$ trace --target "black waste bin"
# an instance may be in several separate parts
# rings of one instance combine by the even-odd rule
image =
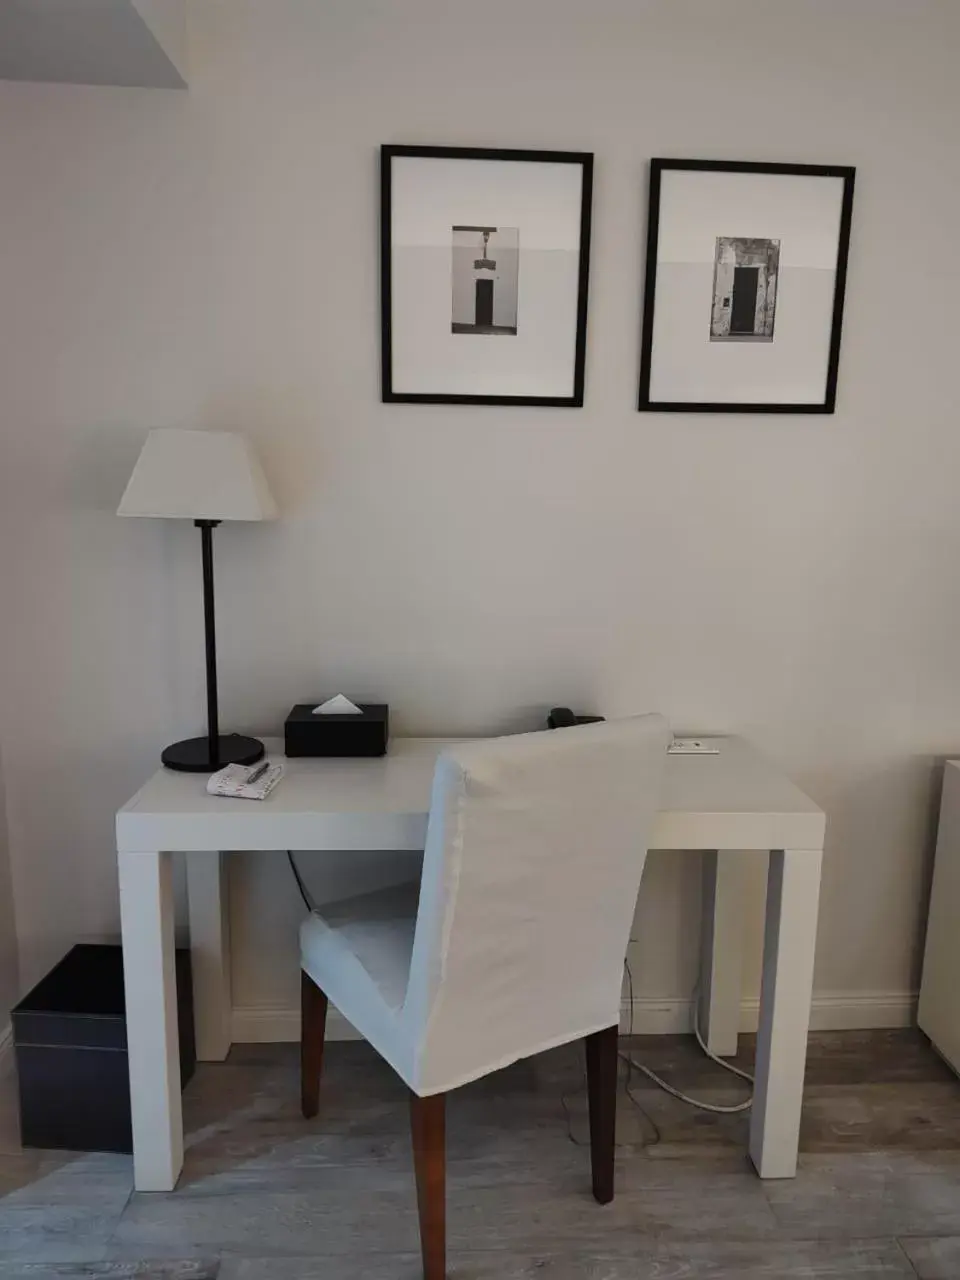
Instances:
[[[82,944],[75,946],[11,1013],[19,1089],[22,1146],[26,1147],[131,1153],[132,1137],[122,953],[121,946]],[[193,1075],[196,1060],[190,951],[177,950],[176,963],[181,1080],[184,1086]]]

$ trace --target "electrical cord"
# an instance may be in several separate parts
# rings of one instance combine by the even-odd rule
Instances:
[[[634,1066],[628,1056],[618,1051],[618,1058],[626,1064],[626,1075],[624,1083],[624,1091],[628,1099],[646,1122],[652,1134],[652,1138],[642,1143],[643,1150],[656,1145],[661,1141],[661,1134],[658,1126],[649,1113],[638,1100],[632,1091],[631,1084],[632,1073]],[[566,1119],[568,1140],[576,1146],[585,1146],[590,1144],[581,1141],[574,1135],[572,1127],[572,1115],[568,1104],[569,1092],[561,1093],[560,1102]],[[625,966],[630,986],[630,1022],[628,1035],[633,1035],[633,1023],[632,974],[626,961]],[[587,1077],[584,1069],[583,1078],[583,1090],[587,1093]]]
[[[627,1071],[625,1086],[626,1095],[647,1121],[654,1133],[654,1139],[652,1143],[645,1143],[644,1147],[660,1144],[661,1136],[659,1128],[654,1120],[633,1095],[631,1087],[632,1072],[635,1068],[635,1064],[628,1056],[621,1053],[618,1048],[618,1057],[626,1063]],[[628,978],[630,999],[629,1010],[629,1026],[628,1035],[632,1038],[634,1031],[634,1009],[632,972],[625,956],[624,967]]]
[[[316,908],[316,903],[312,898],[302,877],[297,867],[292,850],[287,850],[287,854],[289,862],[301,896],[309,912],[313,913]]]
[[[633,1068],[652,1080],[656,1085],[677,1099],[700,1110],[716,1114],[735,1114],[744,1112],[752,1106],[753,1095],[742,1103],[733,1105],[714,1104],[693,1098],[672,1086],[646,1065],[635,1060],[626,1053],[620,1050],[620,1057]],[[698,1010],[698,989],[694,988],[693,997],[693,1031],[701,1050],[711,1061],[753,1085],[754,1076],[719,1057],[707,1047],[700,1032]],[[633,980],[629,963],[625,959],[624,967],[627,974],[630,1005],[630,1035],[633,1031]]]
[[[652,1138],[642,1143],[644,1150],[659,1143],[661,1138],[660,1132],[656,1123],[632,1092],[630,1084],[630,1064],[628,1063],[624,1089],[626,1096],[647,1123],[652,1134]],[[568,1101],[571,1095],[569,1091],[561,1094],[560,1101],[567,1124],[567,1138],[574,1145],[580,1147],[590,1146],[589,1140],[583,1141],[576,1137],[573,1131],[573,1116]],[[586,1074],[584,1072],[583,1087],[585,1094],[587,1087]],[[618,1148],[626,1144],[617,1143]]]

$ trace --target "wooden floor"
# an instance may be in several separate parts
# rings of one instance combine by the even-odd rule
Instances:
[[[799,1174],[796,1180],[762,1184],[745,1161],[746,1117],[699,1114],[633,1077],[632,1097],[620,1096],[616,1200],[602,1208],[591,1199],[582,1063],[573,1049],[550,1052],[457,1092],[448,1108],[450,1273],[460,1280],[676,1280],[680,1278],[901,1277],[960,1278],[960,1086],[916,1032],[817,1034],[811,1043]],[[411,1280],[418,1275],[416,1220],[405,1092],[387,1068],[362,1044],[332,1043],[328,1049],[320,1117],[308,1123],[301,1120],[294,1046],[237,1047],[226,1065],[201,1067],[185,1096],[188,1147],[182,1183],[171,1195],[132,1195],[130,1158],[21,1152],[9,1079],[0,1090],[0,1280],[12,1277],[162,1277],[169,1280]],[[688,1038],[637,1039],[635,1053],[682,1086],[714,1101],[736,1101],[739,1084],[700,1056]],[[739,1059],[749,1065],[753,1045]]]

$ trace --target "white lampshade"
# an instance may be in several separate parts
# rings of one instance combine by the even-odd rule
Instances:
[[[124,516],[172,518],[223,521],[258,521],[276,517],[276,507],[258,460],[249,442],[242,436],[232,432],[156,429],[150,431],[119,505],[118,514]]]

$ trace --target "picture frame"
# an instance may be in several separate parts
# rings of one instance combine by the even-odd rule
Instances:
[[[380,152],[381,214],[381,398],[386,403],[513,405],[582,408],[584,397],[593,168],[593,153],[462,147],[383,145]]]
[[[836,406],[840,347],[852,220],[855,168],[848,166],[654,158],[650,163],[647,240],[640,364],[639,411],[673,412],[833,414]]]

